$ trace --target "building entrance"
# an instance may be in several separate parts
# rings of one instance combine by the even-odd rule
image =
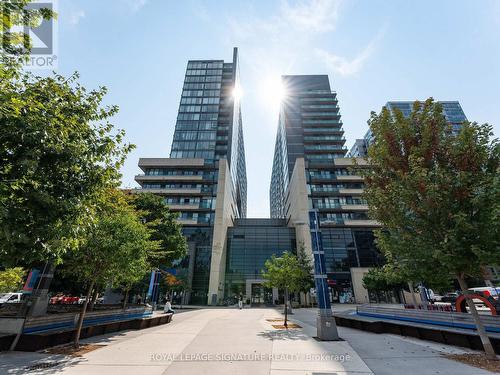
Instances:
[[[255,306],[264,305],[272,305],[273,303],[272,299],[273,295],[272,293],[272,289],[268,288],[266,288],[261,284],[252,284],[251,291],[251,304]]]

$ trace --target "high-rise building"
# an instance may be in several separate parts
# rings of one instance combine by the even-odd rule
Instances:
[[[467,119],[458,101],[441,101],[437,102],[442,106],[442,112],[447,122],[451,125],[453,134],[456,134],[460,131],[462,123],[467,120]],[[390,110],[399,109],[406,118],[412,113],[414,102],[410,101],[390,101],[386,103],[385,107]]]
[[[367,217],[368,208],[366,202],[362,197],[363,189],[363,178],[356,174],[356,168],[366,167],[366,160],[359,159],[356,166],[351,158],[346,158],[345,141],[336,93],[331,90],[327,75],[311,75],[309,76],[283,76],[282,81],[286,95],[281,104],[270,190],[270,202],[271,218],[285,218],[289,226],[295,226],[297,245],[302,246],[308,251],[312,251],[309,213],[314,210],[318,213],[323,249],[325,255],[327,276],[331,298],[335,301],[345,302],[353,297],[359,302],[368,302],[368,295],[362,287],[362,277],[368,268],[380,264],[382,259],[374,244],[373,229],[380,225]]]
[[[302,158],[313,163],[324,164],[330,162],[335,158],[344,157],[346,150],[344,146],[345,140],[343,133],[336,93],[330,90],[328,75],[297,75],[295,76],[282,76],[282,84],[286,93],[286,97],[281,104],[271,180],[270,200],[271,208],[271,217],[280,218],[285,216],[284,207],[285,193],[297,158]]]
[[[187,299],[194,304],[219,303],[223,297],[227,227],[232,226],[235,219],[246,217],[246,201],[247,185],[242,122],[238,92],[239,88],[238,51],[234,48],[232,61],[214,60],[189,60],[187,67],[171,150],[170,158],[141,158],[138,163],[144,174],[135,177],[141,188],[138,192],[150,192],[163,196],[171,210],[179,213],[179,220],[183,225],[183,232],[188,241],[189,255],[178,265],[178,272],[189,281],[191,292]]]
[[[447,122],[450,124],[452,133],[456,135],[460,130],[462,125],[467,119],[458,101],[440,101],[438,102],[442,107],[442,112]],[[349,157],[366,157],[368,148],[373,141],[373,134],[369,128],[363,139],[356,139],[355,142],[349,152]],[[400,111],[406,117],[410,116],[410,115],[413,110],[414,102],[410,101],[388,101],[385,106],[388,109],[392,111],[396,109]]]

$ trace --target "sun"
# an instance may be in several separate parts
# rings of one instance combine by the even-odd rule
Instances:
[[[261,90],[262,96],[268,105],[274,109],[279,109],[281,103],[286,97],[286,91],[281,79],[280,75],[274,75],[276,76],[271,76],[264,80],[261,85]]]
[[[233,88],[232,95],[235,100],[240,100],[243,95],[243,91],[240,85],[237,85]]]

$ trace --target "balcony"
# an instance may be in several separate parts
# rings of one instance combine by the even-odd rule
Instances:
[[[366,219],[358,220],[350,219],[346,219],[344,220],[344,224],[345,226],[362,227],[379,227],[382,225],[375,220]]]
[[[190,188],[182,189],[160,188],[142,188],[140,189],[136,189],[136,192],[146,193],[150,193],[168,195],[185,195],[183,194],[192,195],[199,195],[202,193],[201,188]]]
[[[359,189],[347,188],[339,188],[338,191],[339,194],[346,195],[360,195],[364,193],[364,189],[360,188]]]
[[[203,180],[203,175],[149,175],[141,174],[135,176],[135,180],[138,182],[149,181],[199,181]]]
[[[357,175],[337,175],[336,179],[340,181],[350,181],[357,182],[361,182],[365,179],[361,176]]]
[[[344,211],[361,211],[365,212],[368,211],[368,205],[366,204],[341,204],[341,209]]]
[[[169,209],[174,211],[193,210],[198,210],[200,209],[199,204],[168,204]]]
[[[184,219],[178,218],[177,220],[180,224],[185,225],[197,225],[198,223],[197,219]]]

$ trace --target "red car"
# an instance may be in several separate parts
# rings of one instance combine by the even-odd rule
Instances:
[[[79,300],[79,297],[67,296],[60,294],[58,294],[50,299],[50,304],[77,304]]]

